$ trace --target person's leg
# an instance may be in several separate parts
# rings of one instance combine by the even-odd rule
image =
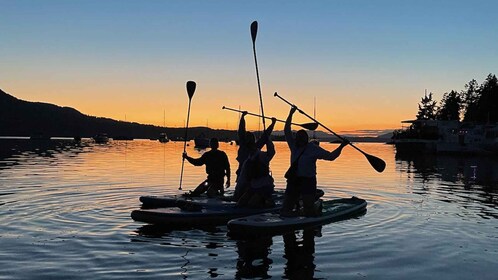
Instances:
[[[307,216],[316,216],[321,214],[321,210],[319,214],[318,209],[315,208],[316,194],[316,177],[311,177],[313,178],[303,178],[302,183],[303,183],[302,192],[303,207],[304,215]]]
[[[251,197],[248,202],[248,207],[253,208],[263,208],[265,205],[265,201],[263,197],[259,192],[255,192]]]
[[[317,210],[319,209],[315,209],[315,195],[313,194],[307,194],[302,196],[304,217],[305,216],[308,217],[318,216],[319,214]]]
[[[250,185],[250,183],[246,181],[242,180],[239,180],[236,184],[236,186],[233,197],[234,201],[238,201],[241,197],[242,195],[246,193]]]
[[[246,191],[246,192],[242,194],[237,202],[237,206],[240,207],[248,207],[248,204],[252,196],[252,193],[250,191]]]
[[[217,185],[219,195],[223,196],[224,194],[224,177],[221,178],[220,177],[216,183],[216,187]]]
[[[246,175],[245,177],[245,172],[243,172],[243,166],[240,162],[239,167],[236,172],[237,176],[235,185],[234,190],[233,199],[234,201],[238,201],[241,197],[247,190],[248,180]]]
[[[208,197],[213,197],[224,194],[223,193],[223,178],[212,178],[208,179],[208,186],[207,193]]]
[[[274,185],[269,185],[271,186],[266,186],[262,191],[263,204],[265,208],[270,208],[275,207],[275,203],[273,198],[272,195],[274,192]]]
[[[205,181],[198,185],[189,195],[190,196],[199,196],[203,193],[208,189],[208,180],[205,180]]]
[[[287,185],[284,196],[284,199],[281,212],[280,211],[281,216],[291,216],[294,214],[293,211],[294,208],[299,199],[300,194],[299,189],[299,182],[295,181],[287,181]]]

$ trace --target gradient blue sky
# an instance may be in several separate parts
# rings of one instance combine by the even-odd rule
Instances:
[[[258,112],[259,102],[249,26],[254,19],[260,23],[256,45],[266,114],[285,118],[289,107],[272,95],[276,91],[311,114],[313,110],[313,97],[317,100],[317,117],[331,128],[339,131],[399,128],[400,120],[413,118],[425,89],[434,93],[435,99],[440,100],[444,92],[463,89],[465,84],[472,79],[482,82],[488,73],[498,73],[498,1],[105,1],[20,1],[0,0],[0,88],[21,99],[46,102],[73,107],[87,114],[161,125],[166,110],[166,126],[183,126],[188,103],[185,87],[186,80],[194,80],[199,85],[192,101],[191,125],[207,125],[211,127],[235,129],[238,115],[220,109],[225,106]],[[248,119],[250,127],[257,129],[257,119]],[[296,122],[307,120],[296,116]]]

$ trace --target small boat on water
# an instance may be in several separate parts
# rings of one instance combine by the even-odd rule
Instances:
[[[96,142],[94,143],[104,144],[102,143],[107,143],[109,140],[109,138],[106,133],[100,133],[98,134],[91,138]]]
[[[166,143],[170,141],[166,133],[160,133],[158,140],[158,141],[162,143]]]

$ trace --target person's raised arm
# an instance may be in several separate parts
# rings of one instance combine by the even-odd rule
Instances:
[[[339,157],[341,155],[342,149],[350,143],[349,140],[345,139],[344,140],[341,144],[339,144],[341,145],[331,152],[328,151],[318,146],[315,146],[320,149],[317,149],[316,156],[318,159],[322,159],[332,161]]]
[[[259,149],[261,149],[269,140],[272,132],[277,121],[278,120],[274,117],[271,118],[272,122],[268,128],[266,129],[261,137],[256,143],[256,147]]]
[[[229,188],[230,186],[231,173],[230,166],[228,158],[225,153],[225,174],[227,178],[226,184],[226,188]]]
[[[292,118],[293,115],[297,109],[297,107],[293,106],[292,106],[289,112],[289,114],[286,120],[284,128],[284,132],[286,141],[290,148],[291,148],[294,146],[295,146],[291,128]]]
[[[238,130],[239,146],[241,145],[245,145],[246,123],[245,120],[245,114],[246,116],[248,112],[247,111],[243,111],[240,120]]]
[[[269,139],[266,144],[267,149],[266,154],[268,163],[269,162],[270,162],[274,156],[276,152],[275,153],[275,148],[274,144],[271,139]]]

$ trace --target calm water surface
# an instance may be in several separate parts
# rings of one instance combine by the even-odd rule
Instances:
[[[177,194],[183,144],[171,142],[166,144],[148,140],[114,141],[102,146],[84,141],[77,145],[69,141],[31,142],[27,140],[0,140],[0,279],[232,279],[237,278],[314,279],[498,279],[498,161],[489,158],[455,157],[398,157],[391,145],[358,143],[360,148],[385,160],[388,168],[382,173],[377,173],[360,153],[349,147],[345,149],[342,156],[334,162],[318,162],[318,183],[326,192],[326,198],[358,196],[368,201],[368,212],[360,217],[327,225],[320,228],[254,240],[232,240],[226,236],[226,226],[208,229],[161,230],[133,221],[129,213],[140,206],[139,195]],[[289,154],[285,143],[276,143],[277,154],[271,164],[278,189],[284,187],[283,174],[289,164]],[[187,164],[184,173],[184,190],[191,189],[205,178],[204,169]],[[236,147],[222,142],[221,149],[226,151],[232,164],[234,178]],[[203,151],[193,150],[192,145],[187,148],[190,155],[197,156]],[[333,149],[335,144],[321,143],[324,148]]]

